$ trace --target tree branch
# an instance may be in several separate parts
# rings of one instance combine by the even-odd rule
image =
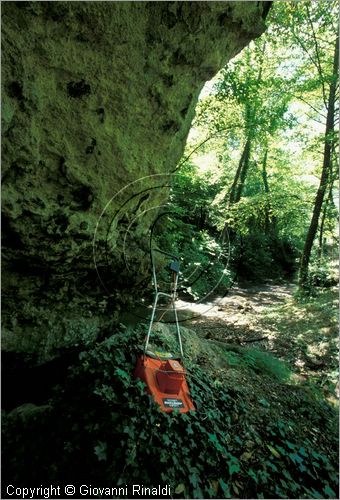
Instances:
[[[308,56],[311,61],[317,70],[318,74],[320,78],[322,87],[323,101],[325,105],[325,106],[327,110],[327,102],[325,94],[324,84],[323,79],[323,75],[321,71],[320,73],[320,69],[317,61],[315,61],[306,47],[304,43],[298,35],[293,31],[293,37],[297,40],[301,47]]]
[[[316,108],[303,98],[303,97],[295,95],[296,94],[291,94],[291,96],[299,100],[300,100],[310,107],[313,110],[317,113],[323,118],[326,120],[327,117]]]
[[[226,127],[212,134],[205,139],[189,153],[189,155],[184,158],[179,164],[172,172],[173,173],[177,171],[183,164],[187,162],[190,157],[207,142],[220,134],[221,134],[228,130],[237,128],[239,127],[231,126],[230,127]]]
[[[328,109],[328,106],[326,94],[323,78],[323,76],[320,58],[319,50],[319,46],[317,41],[313,23],[310,16],[310,13],[307,2],[305,5],[306,9],[307,15],[308,20],[311,27],[313,39],[314,41],[315,51],[317,62],[317,66],[319,74],[320,75],[322,88],[323,98],[325,105],[326,109]]]

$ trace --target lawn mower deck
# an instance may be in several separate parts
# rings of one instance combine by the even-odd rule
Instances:
[[[146,385],[146,391],[153,396],[154,400],[158,403],[164,412],[170,412],[175,409],[179,409],[180,413],[185,413],[191,410],[195,410],[189,394],[189,389],[185,377],[185,371],[179,359],[174,358],[170,353],[170,357],[164,356],[163,353],[148,351],[139,357],[135,371],[135,377],[140,378]]]

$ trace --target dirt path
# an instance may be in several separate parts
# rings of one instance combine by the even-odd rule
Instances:
[[[293,294],[297,286],[288,282],[280,284],[268,282],[259,286],[233,287],[225,297],[217,297],[209,302],[193,303],[178,300],[179,318],[188,320],[182,325],[193,328],[199,334],[206,338],[255,348],[270,352],[276,357],[288,363],[298,381],[313,380],[332,393],[337,388],[338,372],[338,331],[336,314],[337,308],[337,291],[330,289],[314,300],[303,302],[294,301]]]
[[[299,381],[312,380],[331,393],[337,390],[338,372],[338,292],[336,287],[317,292],[315,298],[311,297],[305,301],[294,300],[295,285],[289,282],[277,283],[268,281],[259,285],[235,286],[223,297],[206,298],[199,302],[179,300],[175,303],[181,325],[193,329],[204,338],[263,350],[286,362]],[[140,314],[133,313],[134,324],[142,318],[148,325],[152,306],[148,306],[142,306]],[[163,319],[173,324],[175,319],[170,309]]]
[[[257,345],[264,341],[269,342],[273,334],[271,328],[264,328],[260,319],[263,312],[270,306],[274,305],[285,304],[292,296],[295,287],[292,283],[276,284],[270,282],[257,286],[250,286],[246,288],[233,287],[225,297],[217,297],[209,302],[197,304],[178,300],[179,318],[191,318],[190,322],[197,332],[201,333],[208,338],[214,338],[225,341],[243,343],[256,342]]]

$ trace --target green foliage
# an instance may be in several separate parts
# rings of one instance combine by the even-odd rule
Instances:
[[[231,284],[231,271],[227,268],[229,254],[218,241],[218,232],[216,228],[216,209],[212,204],[217,192],[220,187],[218,183],[211,183],[207,177],[199,177],[196,168],[189,163],[185,163],[176,179],[172,188],[170,202],[166,215],[160,218],[160,223],[155,226],[155,235],[158,247],[164,250],[179,256],[181,263],[179,281],[179,291],[188,294],[195,299],[201,299],[211,292],[217,292],[223,290]],[[164,259],[160,259],[159,269],[161,273],[161,281],[166,282],[168,278],[166,268],[163,264]]]
[[[72,479],[72,485],[85,481],[110,486],[130,484],[170,484],[174,497],[195,498],[262,498],[275,497],[318,498],[324,495],[334,499],[337,486],[337,451],[332,449],[336,430],[335,415],[329,406],[318,401],[308,393],[288,385],[271,385],[271,378],[283,379],[268,357],[251,349],[246,351],[242,361],[252,373],[247,379],[257,390],[241,385],[247,371],[240,366],[220,372],[218,379],[203,365],[191,363],[188,376],[191,393],[198,411],[187,414],[163,414],[145,393],[143,383],[133,377],[137,348],[146,332],[142,327],[136,330],[122,330],[90,350],[81,353],[78,366],[74,367],[63,390],[59,388],[50,404],[52,409],[43,420],[30,420],[28,427],[9,416],[5,419],[6,453],[12,458],[6,461],[4,475],[19,482],[39,480],[43,469],[45,479],[59,484]],[[266,386],[256,374],[256,370],[267,373]],[[240,379],[232,378],[239,371]],[[12,446],[12,453],[7,449]]]
[[[325,287],[333,286],[337,284],[337,278],[335,274],[334,275],[334,270],[329,263],[324,261],[325,262],[313,262],[309,269],[308,280],[308,284],[311,288],[318,287],[324,288]]]
[[[338,391],[339,369],[338,358],[339,354],[338,333],[338,287],[325,288],[315,287],[312,294],[295,293],[293,298],[282,304],[272,305],[261,318],[261,327],[265,330],[270,328],[274,334],[271,340],[272,347],[285,361],[294,373],[302,374],[302,378],[297,374],[298,380],[304,380],[304,384],[321,399],[325,397],[329,398],[334,404],[338,403]]]
[[[312,261],[309,267],[308,274],[305,285],[297,291],[296,296],[298,298],[318,296],[320,290],[329,288],[338,285],[338,272],[337,261],[331,261],[328,259],[320,259],[314,255]]]
[[[254,279],[273,278],[296,270],[299,255],[302,251],[314,204],[317,181],[323,161],[321,153],[324,145],[325,107],[330,85],[334,79],[333,68],[334,43],[337,35],[337,11],[335,1],[276,2],[271,9],[269,28],[263,36],[253,42],[222,70],[210,94],[199,103],[194,130],[204,137],[204,152],[213,151],[219,162],[215,172],[215,186],[220,188],[211,205],[211,197],[206,199],[206,205],[214,207],[213,221],[208,228],[209,234],[214,237],[213,227],[230,230],[234,260],[240,276]],[[323,240],[335,241],[335,224],[338,214],[331,201],[325,213],[323,225]],[[314,287],[316,282],[322,281],[321,276],[313,279],[313,270],[307,287]],[[331,180],[329,200],[332,200]]]
[[[281,381],[286,381],[290,378],[291,373],[287,366],[282,362],[269,353],[264,352],[260,350],[248,348],[245,352],[243,359],[246,365],[251,368],[256,372],[271,377],[276,380]]]
[[[227,351],[224,353],[229,366],[247,370],[248,373],[254,372],[254,373],[269,377],[273,380],[277,380],[279,382],[283,382],[288,381],[291,375],[291,371],[286,364],[275,357],[271,354],[254,348],[246,348],[233,352]]]

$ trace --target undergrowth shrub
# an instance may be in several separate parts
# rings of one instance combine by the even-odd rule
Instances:
[[[159,248],[179,256],[180,260],[179,290],[180,294],[184,293],[190,296],[196,300],[202,298],[211,293],[223,292],[231,285],[232,279],[232,274],[228,266],[228,256],[224,254],[223,249],[207,231],[203,230],[198,231],[193,225],[178,218],[168,222],[168,230],[159,234],[156,240]],[[164,282],[169,281],[169,274],[167,266],[163,266],[160,270],[160,279]]]
[[[253,369],[258,361],[264,368],[266,364],[250,350],[245,357],[249,372],[242,371],[239,385],[231,380],[231,372],[221,370],[219,377],[213,376],[203,365],[190,366],[189,387],[198,411],[185,414],[163,414],[145,392],[143,383],[133,377],[138,350],[145,334],[143,327],[132,330],[122,330],[89,350],[80,354],[78,366],[72,368],[67,384],[57,388],[51,407],[43,419],[13,424],[10,414],[5,421],[6,447],[6,466],[2,476],[22,484],[40,484],[42,477],[57,484],[84,482],[93,486],[114,486],[140,484],[151,486],[170,484],[172,497],[192,498],[336,498],[337,471],[336,428],[334,411],[326,404],[316,400],[301,388],[271,383],[272,370],[267,368],[269,377],[257,376]]]
[[[239,277],[249,280],[261,280],[270,278],[275,279],[287,276],[291,276],[296,269],[297,263],[297,252],[293,245],[288,239],[280,238],[276,235],[266,234],[254,226],[244,235],[235,235],[233,245],[234,265],[237,266],[237,273]]]
[[[338,267],[334,268],[334,264],[325,261],[319,262],[318,260],[314,260],[309,267],[307,279],[304,285],[303,290],[300,290],[298,296],[315,296],[322,289],[329,288],[338,285]]]
[[[288,380],[291,375],[290,371],[286,364],[276,358],[272,354],[253,348],[245,348],[236,353],[226,352],[226,357],[229,365],[242,366],[245,368],[249,368],[256,373],[269,376],[278,381],[284,382]]]

